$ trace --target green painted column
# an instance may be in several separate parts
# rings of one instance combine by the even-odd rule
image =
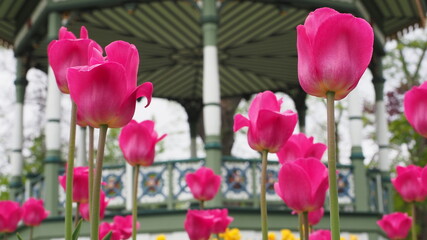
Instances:
[[[213,169],[217,174],[221,174],[221,170],[222,160],[220,136],[221,126],[220,88],[218,61],[217,39],[218,15],[215,0],[203,0],[202,15],[203,43],[204,43],[203,56],[203,107],[205,134],[206,166]],[[207,202],[207,207],[218,207],[222,205],[222,194],[220,193],[212,200]]]
[[[376,138],[379,149],[378,156],[378,166],[381,171],[386,172],[390,172],[391,163],[391,159],[388,154],[389,150],[388,151],[389,146],[388,127],[386,112],[386,108],[385,103],[383,98],[384,94],[384,87],[385,79],[383,75],[382,57],[374,52],[372,62],[370,67],[373,77],[372,81],[374,85],[375,93],[375,116]]]
[[[46,105],[46,116],[47,122],[45,128],[47,154],[44,163],[44,181],[43,194],[45,201],[45,208],[50,211],[50,216],[53,217],[58,215],[58,202],[59,196],[58,191],[59,187],[58,180],[58,175],[59,169],[62,165],[60,147],[60,117],[61,113],[60,106],[60,102],[61,94],[57,86],[54,74],[50,66],[48,68],[48,87]],[[48,42],[57,38],[58,31],[61,26],[60,14],[53,12],[48,16],[48,34],[47,38]]]
[[[23,111],[26,87],[28,83],[26,76],[27,72],[26,61],[26,57],[17,57],[16,68],[16,79],[14,82],[16,90],[15,117],[15,123],[13,131],[13,137],[11,157],[12,168],[11,177],[9,184],[10,190],[10,200],[16,200],[16,195],[19,191],[23,190],[23,180],[22,182],[24,160],[22,155],[23,139]]]
[[[364,164],[364,157],[361,145],[362,141],[362,133],[363,125],[362,118],[363,106],[363,102],[357,90],[355,90],[349,94],[348,99],[350,127],[351,145],[352,143],[351,154],[350,158],[352,161],[354,182],[355,200],[355,210],[365,212],[369,210],[369,194],[367,176],[367,170]]]
[[[386,204],[389,209],[392,209],[392,202],[393,194],[392,196],[393,189],[390,182],[384,181],[384,179],[390,179],[391,162],[392,160],[389,156],[389,146],[388,125],[386,113],[386,107],[384,101],[384,87],[385,79],[383,75],[382,54],[374,53],[371,63],[370,67],[373,77],[372,81],[374,85],[375,93],[375,114],[376,140],[379,148],[378,155],[378,167],[381,172],[381,189],[377,191],[379,195],[380,193],[379,199],[383,199],[383,189],[387,189],[390,194],[388,198],[388,203],[383,202],[382,207]],[[384,211],[384,208],[379,210]]]

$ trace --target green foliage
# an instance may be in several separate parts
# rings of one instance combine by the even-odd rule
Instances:
[[[43,162],[46,156],[45,137],[45,136],[42,132],[39,136],[32,140],[32,146],[29,148],[30,152],[30,156],[26,158],[24,166],[24,175],[31,174],[41,174],[43,170]]]
[[[82,217],[78,222],[72,234],[72,240],[78,240],[79,235],[81,226],[83,221]]]
[[[8,192],[9,184],[9,180],[7,176],[0,175],[0,200],[9,200],[9,190]]]
[[[104,163],[107,165],[124,164],[124,159],[120,147],[119,149],[118,138],[121,129],[115,128],[110,128],[108,131],[105,148]]]

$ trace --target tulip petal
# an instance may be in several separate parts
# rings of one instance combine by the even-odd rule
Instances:
[[[325,20],[334,15],[336,15],[340,13],[335,10],[330,8],[324,7],[323,8],[319,8],[309,14],[304,23],[305,28],[306,28],[307,35],[309,39],[314,39],[316,34],[319,27]]]
[[[258,119],[256,123],[256,131],[249,131],[249,133],[256,134],[256,139],[254,136],[249,138],[249,144],[253,149],[267,150],[271,153],[277,152],[286,142],[289,139],[293,132],[297,122],[297,114],[292,112],[286,112],[283,114],[264,109],[261,109],[259,113]],[[255,141],[250,141],[253,140],[258,139]]]
[[[65,27],[61,27],[59,30],[58,37],[59,40],[70,39],[76,39],[76,36]]]
[[[427,120],[424,113],[427,113],[427,81],[421,85],[424,87],[414,87],[404,95],[404,112],[406,117],[408,121],[415,130],[422,136],[427,137]]]
[[[282,166],[279,172],[279,182],[280,192],[282,193],[283,199],[287,206],[299,213],[304,211],[308,211],[307,206],[311,205],[310,204],[310,198],[312,190],[311,182],[307,173],[301,167],[296,164],[292,163],[287,163]]]
[[[103,124],[108,125],[115,122],[119,116],[114,116],[121,113],[121,100],[125,98],[127,90],[123,83],[124,82],[125,70],[122,65],[112,62],[108,62],[103,64],[95,65],[88,67],[79,67],[69,68],[68,72],[69,86],[71,97],[76,104],[79,110],[85,118],[89,125],[96,128]]]
[[[145,97],[146,97],[147,101],[147,104],[144,106],[147,107],[150,105],[152,97],[153,91],[153,84],[150,82],[145,82],[136,88],[136,98]]]
[[[416,200],[419,194],[420,188],[422,186],[419,186],[418,181],[418,176],[414,174],[411,172],[406,172],[400,175],[391,181],[393,185],[397,191],[406,202],[411,202]]]
[[[323,79],[323,83],[328,91],[332,91],[336,93],[335,100],[343,99],[351,90],[355,88],[360,78],[366,69],[371,60],[373,48],[373,34],[372,27],[364,20],[353,16],[349,14],[337,14],[326,19],[319,27],[315,38],[313,42],[313,55],[317,73],[319,79]]]
[[[282,100],[277,100],[277,98],[272,91],[266,91],[256,95],[256,96],[250,105],[248,112],[249,118],[252,121],[256,123],[259,115],[259,111],[262,109],[278,112],[280,111],[280,107],[282,102]]]
[[[318,79],[313,56],[313,48],[311,40],[308,38],[305,27],[306,26],[300,25],[297,28],[297,41],[298,63],[298,76],[300,84],[304,91],[311,95],[319,97],[325,97],[327,91],[321,83],[320,79]]]
[[[90,38],[88,36],[88,32],[85,26],[81,26],[80,33],[80,38],[82,39],[86,39]]]
[[[278,158],[280,163],[283,164],[290,161],[294,161],[299,158],[303,157],[303,154],[301,148],[302,146],[293,141],[288,141],[277,153]]]
[[[124,41],[114,41],[104,48],[107,54],[108,60],[119,63],[126,69],[126,82],[128,90],[133,90],[137,83],[137,76],[139,64],[139,55],[138,51],[134,45]]]
[[[243,127],[248,127],[250,126],[250,122],[247,118],[240,114],[238,114],[234,116],[234,120],[233,131],[236,132],[242,128]]]
[[[321,143],[316,143],[311,146],[311,147],[306,153],[304,157],[313,157],[317,159],[322,159],[322,157],[327,148],[327,147],[325,144]]]

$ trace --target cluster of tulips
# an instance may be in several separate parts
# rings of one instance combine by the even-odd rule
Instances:
[[[15,232],[17,228],[20,221],[22,220],[23,224],[32,228],[32,227],[39,226],[43,220],[47,218],[50,212],[46,210],[43,205],[43,200],[32,198],[30,198],[21,205],[18,202],[7,200],[0,201],[0,233],[10,233]]]
[[[416,202],[423,202],[427,197],[427,166],[422,167],[414,165],[410,165],[406,167],[396,166],[396,172],[397,176],[391,180],[395,189],[406,203],[411,205],[412,216],[410,217],[405,213],[398,212],[385,215],[377,223],[384,231],[390,239],[394,240],[406,238],[410,230],[412,231],[412,239],[417,239],[416,226]],[[414,87],[404,94],[404,110],[405,116],[408,121],[415,130],[417,132],[424,137],[427,138],[427,119],[425,115],[427,108],[427,81],[422,84]]]
[[[137,186],[140,166],[149,166],[153,163],[156,145],[165,135],[159,137],[155,130],[153,121],[136,122],[132,119],[137,98],[145,97],[149,106],[153,90],[152,84],[147,82],[137,87],[139,55],[135,46],[123,41],[116,41],[105,47],[105,57],[102,47],[88,37],[88,31],[82,26],[79,39],[65,28],[59,29],[59,40],[52,41],[48,47],[48,56],[60,91],[71,96],[72,106],[69,150],[66,175],[60,180],[66,191],[65,239],[71,240],[73,228],[72,219],[72,201],[80,202],[79,208],[89,209],[88,217],[91,228],[91,240],[108,239],[117,240],[130,238],[136,240],[137,220]],[[291,111],[281,111],[282,99],[278,100],[272,92],[266,91],[258,94],[250,105],[248,118],[239,114],[235,116],[234,131],[248,126],[248,143],[252,149],[262,153],[262,165],[260,201],[262,240],[268,240],[268,230],[266,204],[266,170],[268,153],[278,154],[281,165],[277,182],[274,186],[275,191],[300,218],[301,240],[326,239],[340,240],[340,235],[336,171],[334,103],[346,97],[356,86],[371,60],[373,48],[373,31],[369,23],[350,14],[342,14],[330,8],[321,8],[309,14],[304,24],[297,27],[298,73],[301,86],[308,94],[327,99],[328,148],[324,144],[313,143],[313,139],[302,134],[292,135],[298,119],[297,114]],[[119,137],[119,145],[127,162],[134,167],[134,183],[132,216],[115,218],[113,223],[98,223],[106,203],[100,190],[104,146],[108,128],[123,128]],[[195,198],[200,201],[200,210],[189,210],[183,225],[191,240],[208,240],[212,234],[222,234],[233,220],[226,209],[204,209],[204,202],[213,198],[218,191],[221,179],[209,169],[203,167],[194,173],[187,175],[186,180]],[[89,132],[93,139],[93,129],[98,127],[100,131],[95,166],[93,160],[93,149],[89,149],[89,168],[74,168],[75,124],[90,128]],[[322,214],[327,188],[330,192],[330,212],[331,230],[320,230],[309,234],[311,227]],[[406,169],[398,168],[398,176],[393,182],[397,190],[410,188],[401,186],[408,183],[400,179],[404,174],[408,178],[425,179],[425,170],[421,177],[414,177],[415,166]],[[408,120],[422,125],[414,128],[427,136],[425,118],[413,113],[419,111],[424,112],[425,108],[409,107]],[[84,181],[84,197],[78,183],[81,172],[89,176]],[[320,160],[326,149],[328,149],[328,169]],[[417,196],[408,198],[409,203],[426,198]],[[411,191],[410,197],[417,191]],[[419,192],[422,188],[414,188]]]
[[[137,87],[137,76],[139,64],[139,53],[135,46],[123,41],[115,41],[105,47],[106,56],[103,56],[103,48],[89,37],[85,27],[81,27],[80,38],[77,38],[63,26],[59,31],[59,40],[52,41],[48,47],[48,58],[56,79],[59,90],[65,94],[70,94],[72,105],[69,149],[66,174],[58,179],[66,192],[65,215],[65,238],[69,240],[74,239],[80,226],[79,215],[90,222],[91,240],[104,239],[119,240],[132,238],[136,240],[136,233],[139,226],[137,219],[137,197],[139,166],[150,166],[154,160],[156,143],[163,139],[166,135],[158,136],[153,121],[144,121],[139,123],[132,119],[135,109],[137,99],[143,97],[147,98],[147,107],[150,103],[153,90],[152,84],[147,82]],[[108,202],[105,198],[105,194],[101,191],[101,180],[105,142],[108,128],[122,128],[119,138],[119,145],[128,164],[134,167],[134,183],[132,216],[115,216],[112,223],[106,222],[99,224],[99,220],[103,218]],[[76,125],[89,128],[89,158],[87,167],[74,167],[75,133]],[[99,137],[95,167],[93,140],[94,128],[99,128]],[[77,210],[75,216],[75,226],[73,230],[72,209],[72,202],[77,203]]]

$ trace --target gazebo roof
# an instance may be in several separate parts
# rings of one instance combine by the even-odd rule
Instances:
[[[32,65],[46,70],[46,46],[49,40],[46,38],[48,13],[56,11],[68,17],[67,27],[77,34],[81,25],[88,27],[90,37],[104,46],[112,41],[121,39],[135,44],[140,51],[141,61],[139,76],[139,82],[151,81],[155,86],[154,96],[182,101],[202,98],[203,41],[202,37],[200,1],[159,0],[155,1],[101,0],[66,0],[62,1],[46,0],[0,0],[0,35],[3,45],[13,46],[16,55],[24,55],[30,53]],[[376,48],[380,53],[386,37],[394,37],[400,31],[424,22],[427,0],[402,1],[398,0],[331,0],[327,1],[305,0],[275,0],[231,1],[218,1],[219,9],[218,48],[220,68],[221,93],[223,97],[244,96],[267,89],[275,91],[288,91],[298,88],[297,71],[296,35],[295,26],[302,24],[308,13],[316,8],[324,6],[332,7],[343,12],[350,12],[371,22],[374,27],[376,35]]]

